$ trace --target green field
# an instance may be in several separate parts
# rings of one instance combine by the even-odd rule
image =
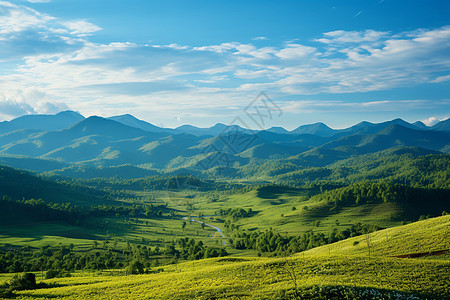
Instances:
[[[420,251],[448,250],[448,228],[450,228],[450,216],[444,216],[373,233],[370,238],[373,249],[372,256],[368,257],[364,240],[354,246],[354,241],[363,237],[354,238],[318,248],[286,258],[235,258],[231,257],[210,259],[165,266],[163,272],[155,274],[127,276],[115,276],[110,272],[82,275],[78,273],[69,278],[45,280],[44,282],[53,287],[41,289],[16,292],[25,299],[44,299],[48,298],[69,299],[194,299],[331,299],[361,298],[369,292],[373,299],[389,299],[395,295],[400,299],[418,299],[411,296],[421,299],[443,299],[450,296],[450,262],[447,256],[429,256],[421,258],[396,258],[390,256]],[[394,248],[383,241],[386,231]]]

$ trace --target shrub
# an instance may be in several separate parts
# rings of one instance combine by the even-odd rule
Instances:
[[[20,275],[15,275],[12,279],[9,285],[10,285],[10,289],[15,290],[23,290],[32,289],[36,288],[36,281],[35,274],[31,273],[24,273]]]
[[[126,273],[129,274],[143,274],[144,272],[144,266],[141,262],[137,260],[133,260],[128,266],[126,269]]]
[[[64,270],[63,270],[51,269],[53,270],[48,270],[46,273],[46,279],[57,278],[70,277],[71,275],[70,273]]]

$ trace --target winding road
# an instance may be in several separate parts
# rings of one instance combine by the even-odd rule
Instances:
[[[191,222],[196,222],[215,229],[219,234],[222,238],[226,238],[225,237],[223,234],[221,229],[213,225],[209,224],[206,223],[201,221],[195,220],[195,218],[200,218],[198,217],[191,217]],[[211,215],[207,216],[202,216],[203,218],[214,217],[216,216],[214,215]],[[226,243],[223,239],[222,241],[222,244],[225,245],[226,245]],[[188,217],[183,217],[184,220],[188,220]]]

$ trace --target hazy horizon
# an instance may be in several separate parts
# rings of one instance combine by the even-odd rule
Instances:
[[[200,128],[209,128],[218,125],[230,125],[224,122],[218,121],[208,126],[198,126],[194,124],[190,124],[188,123],[179,125],[172,127],[168,126],[166,127],[158,125],[146,120],[140,119],[133,115],[128,113],[125,113],[118,115],[103,116],[99,115],[83,115],[80,111],[66,110],[62,110],[56,113],[44,114],[26,114],[5,120],[1,120],[0,122],[8,122],[21,117],[33,115],[56,115],[63,112],[73,112],[77,113],[81,115],[85,118],[94,117],[110,118],[120,116],[124,116],[129,115],[137,119],[162,128],[174,129],[183,126],[192,126]],[[361,120],[349,126],[345,127],[333,127],[329,125],[326,121],[321,121],[310,123],[299,124],[293,127],[286,128],[288,127],[274,125],[264,129],[269,129],[275,127],[283,128],[289,131],[295,130],[296,128],[307,125],[312,125],[320,123],[324,124],[330,128],[334,130],[338,130],[345,129],[358,124],[362,122],[367,122],[377,124],[392,121],[398,119],[402,120],[411,124],[417,122],[421,122],[428,127],[432,128],[431,127],[439,122],[447,120],[449,118],[445,118],[441,120],[437,119],[432,120],[430,123],[426,122],[428,120],[417,120],[411,121],[400,118],[396,118],[392,119],[388,119],[378,122],[373,122],[369,120]],[[258,128],[246,128],[248,129],[257,130],[261,130]]]

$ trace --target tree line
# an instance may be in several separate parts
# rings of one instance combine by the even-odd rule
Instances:
[[[233,227],[226,223],[227,228],[231,229],[233,233],[229,239],[229,243],[236,249],[242,250],[247,249],[257,250],[259,254],[265,253],[271,256],[281,256],[288,255],[332,243],[352,237],[376,231],[383,228],[376,225],[363,224],[358,223],[348,228],[339,231],[335,229],[328,235],[321,233],[317,233],[312,230],[307,231],[302,234],[293,236],[283,235],[272,230],[262,231],[264,232],[256,231],[251,232],[243,230],[238,227]]]

